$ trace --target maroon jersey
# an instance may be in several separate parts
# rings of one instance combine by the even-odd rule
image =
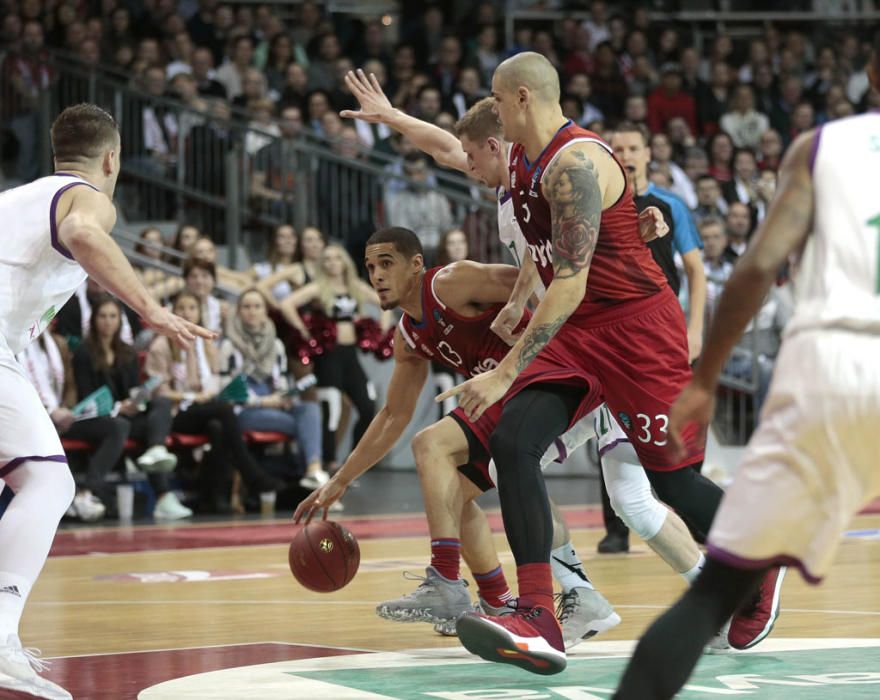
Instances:
[[[602,212],[599,233],[589,272],[585,297],[576,311],[576,315],[589,314],[609,306],[652,296],[668,285],[665,278],[639,234],[638,215],[628,181],[617,203]],[[588,141],[597,143],[611,153],[610,147],[597,135],[569,121],[559,130],[534,163],[529,163],[522,145],[516,143],[511,150],[509,165],[511,180],[511,190],[516,219],[528,244],[528,249],[537,267],[545,287],[549,287],[553,277],[553,250],[550,207],[543,191],[542,176],[563,149],[570,144]]]
[[[423,319],[419,323],[405,313],[399,323],[399,328],[406,343],[424,358],[434,360],[468,378],[495,368],[511,348],[489,327],[503,305],[498,303],[477,316],[467,317],[456,313],[439,299],[434,290],[434,279],[442,267],[427,270],[422,285],[422,303]],[[522,330],[527,325],[530,315],[527,309],[517,329]]]

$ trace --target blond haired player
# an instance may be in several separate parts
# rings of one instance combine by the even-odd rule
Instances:
[[[68,692],[35,673],[43,664],[20,645],[19,624],[25,603],[47,557],[58,523],[74,497],[74,483],[56,431],[35,390],[14,357],[43,332],[56,313],[88,275],[139,313],[153,329],[186,347],[197,336],[213,338],[213,334],[170,313],[155,302],[139,280],[120,248],[109,237],[117,216],[111,201],[120,167],[120,137],[114,118],[97,106],[84,104],[66,108],[53,123],[51,134],[56,173],[0,194],[0,219],[5,229],[0,261],[0,477],[16,494],[0,521],[0,687],[45,698],[71,698]]]

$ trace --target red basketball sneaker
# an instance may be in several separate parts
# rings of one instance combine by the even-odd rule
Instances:
[[[486,660],[512,664],[533,673],[549,675],[563,671],[567,664],[561,628],[552,611],[541,607],[517,609],[514,613],[499,617],[488,617],[479,613],[469,612],[457,618],[456,629],[460,640],[468,651]]]
[[[772,630],[779,615],[781,586],[787,570],[786,567],[774,567],[768,571],[755,594],[754,598],[735,613],[731,621],[728,637],[731,646],[740,650],[751,648],[763,640]]]

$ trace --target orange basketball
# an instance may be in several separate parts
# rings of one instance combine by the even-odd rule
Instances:
[[[349,530],[337,523],[329,521],[317,520],[305,525],[295,536],[289,548],[289,565],[292,573],[299,583],[309,590],[320,592],[332,592],[340,589],[349,583],[356,574],[360,560],[359,546],[356,539]]]

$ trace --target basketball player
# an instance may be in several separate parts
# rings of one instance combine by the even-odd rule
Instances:
[[[786,565],[796,565],[809,583],[818,583],[829,569],[844,528],[859,509],[880,494],[877,428],[880,417],[880,208],[877,202],[875,173],[880,172],[880,114],[874,112],[833,122],[799,136],[788,150],[780,169],[778,190],[765,219],[724,288],[695,377],[670,409],[670,440],[680,453],[687,440],[684,431],[688,425],[706,426],[713,415],[717,379],[733,346],[760,307],[781,266],[794,254],[801,253],[794,279],[797,303],[793,319],[789,322],[761,419],[709,533],[709,561],[692,588],[646,631],[624,674],[616,699],[672,698],[688,678],[698,658],[700,646],[738,606],[752,606],[752,595],[760,587],[762,601],[770,600],[770,620],[779,608],[778,583]],[[876,34],[869,69],[873,89],[880,89],[880,36]],[[755,642],[768,635],[771,625],[756,630]]]
[[[375,232],[367,242],[365,264],[384,309],[403,308],[404,312],[394,339],[395,366],[385,405],[341,468],[326,485],[303,501],[294,513],[295,518],[330,505],[341,497],[348,485],[385,456],[410,422],[433,359],[466,378],[497,365],[510,347],[489,329],[502,302],[508,301],[518,269],[505,265],[487,265],[466,261],[424,271],[422,244],[412,231],[402,228],[388,228]],[[376,612],[383,618],[404,622],[431,621],[439,632],[453,634],[456,617],[472,608],[469,594],[458,572],[461,553],[478,583],[481,608],[495,615],[508,611],[506,603],[512,597],[500,566],[486,516],[473,499],[495,485],[486,449],[496,416],[488,413],[472,425],[458,408],[416,436],[412,444],[430,530],[432,554],[425,581],[412,594],[379,605]],[[574,550],[561,514],[554,508],[554,571],[563,589],[560,611],[564,636],[569,646],[616,626],[621,620],[604,597],[594,588]],[[541,462],[552,461],[555,451]]]
[[[0,194],[0,218],[4,223],[4,240],[0,260],[0,476],[16,494],[0,521],[0,687],[46,698],[70,698],[71,694],[35,673],[43,666],[19,641],[19,624],[23,608],[49,552],[58,523],[74,497],[74,483],[56,431],[35,390],[14,358],[48,326],[54,316],[88,275],[139,313],[153,329],[186,347],[198,336],[212,339],[215,335],[171,314],[153,300],[109,234],[117,220],[112,198],[120,166],[120,136],[113,117],[94,105],[84,104],[66,108],[52,124],[51,135],[56,173]]]
[[[548,436],[566,430],[575,416],[596,406],[603,398],[627,434],[659,497],[704,533],[709,530],[722,491],[691,467],[702,462],[704,438],[691,428],[689,451],[674,460],[667,453],[668,408],[674,396],[690,378],[686,329],[679,303],[639,236],[636,212],[625,173],[601,138],[574,125],[561,114],[557,73],[544,56],[527,51],[504,61],[493,76],[493,95],[505,139],[516,144],[510,152],[511,191],[516,217],[547,290],[523,334],[500,365],[437,397],[460,395],[460,405],[471,420],[477,420],[487,408],[503,398],[503,413],[491,439],[490,452],[498,467],[498,485],[507,536],[518,566],[519,604],[516,614],[493,619],[467,612],[456,624],[460,639],[467,649],[489,660],[511,663],[536,673],[557,673],[565,668],[566,659],[560,630],[551,612],[552,586],[547,558],[551,533],[547,495],[535,455],[543,454]]]
[[[499,236],[521,269],[514,291],[508,303],[492,323],[492,329],[512,345],[516,340],[511,331],[520,321],[525,305],[534,291],[541,298],[545,290],[514,214],[507,159],[512,145],[504,140],[491,96],[476,103],[456,125],[457,138],[440,128],[410,116],[393,107],[373,75],[368,78],[360,71],[347,73],[346,83],[362,107],[357,111],[342,111],[341,116],[386,124],[405,135],[419,148],[430,154],[441,165],[461,171],[496,189],[498,197],[498,216]],[[682,520],[658,502],[652,493],[650,484],[627,437],[612,414],[603,407],[564,434],[561,438],[569,454],[595,432],[599,438],[599,449],[603,456],[603,475],[615,509],[624,519],[670,566],[690,583],[695,579],[705,560]],[[640,219],[642,239],[656,246],[653,232],[666,232],[661,211],[647,206]],[[726,638],[722,635],[711,644],[715,648],[727,648]],[[557,553],[550,559],[554,572],[558,570]]]

